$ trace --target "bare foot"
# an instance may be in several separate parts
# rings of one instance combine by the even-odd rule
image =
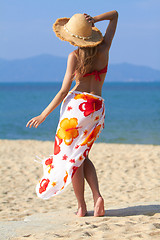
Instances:
[[[105,212],[104,207],[104,201],[102,197],[101,196],[99,197],[98,198],[95,204],[94,211],[94,216],[97,217],[104,216]]]
[[[87,211],[86,206],[81,207],[83,206],[79,207],[77,213],[75,214],[79,217],[84,217],[87,213]]]

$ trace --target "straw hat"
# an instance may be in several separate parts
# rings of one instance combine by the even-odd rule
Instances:
[[[82,47],[93,47],[101,43],[103,39],[103,38],[102,34],[98,28],[94,27],[92,27],[92,24],[88,22],[83,14],[76,14],[69,18],[61,18],[57,19],[55,23],[53,25],[53,31],[55,32],[56,36],[60,38],[61,40],[70,42],[71,45]]]

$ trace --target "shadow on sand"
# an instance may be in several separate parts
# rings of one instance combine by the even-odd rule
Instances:
[[[160,205],[137,205],[139,206],[134,206],[123,208],[113,209],[105,210],[105,215],[103,216],[112,217],[121,217],[126,216],[143,215],[147,215],[151,216],[157,213],[160,213]],[[88,211],[87,214],[87,216],[92,216],[94,215],[94,211]]]

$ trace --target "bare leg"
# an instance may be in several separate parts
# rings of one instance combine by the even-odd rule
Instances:
[[[83,169],[84,167],[84,163],[82,163],[82,164],[76,171],[72,179],[72,182],[74,190],[78,203],[78,207],[77,216],[81,217],[85,216],[87,212],[86,205],[84,197],[84,173]]]
[[[104,201],[100,193],[98,184],[98,180],[95,168],[93,164],[88,157],[87,157],[84,162],[84,175],[92,191],[94,202],[94,216],[103,216],[105,212],[104,209]]]

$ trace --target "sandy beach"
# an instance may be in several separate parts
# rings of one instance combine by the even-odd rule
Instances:
[[[152,145],[109,144],[103,143],[95,143],[90,153],[90,158],[95,165],[99,179],[100,189],[105,201],[105,216],[99,218],[93,217],[93,204],[91,192],[87,184],[85,186],[85,195],[88,208],[88,215],[82,218],[76,217],[77,204],[71,183],[64,193],[48,200],[42,200],[38,198],[35,193],[35,187],[42,175],[42,166],[34,161],[35,156],[46,157],[53,153],[53,142],[46,141],[24,140],[0,140],[1,189],[0,192],[0,240],[7,239],[17,240],[28,239],[52,239],[95,239],[120,240],[124,239],[128,240],[149,239],[155,240],[160,238],[160,164],[160,146]]]

